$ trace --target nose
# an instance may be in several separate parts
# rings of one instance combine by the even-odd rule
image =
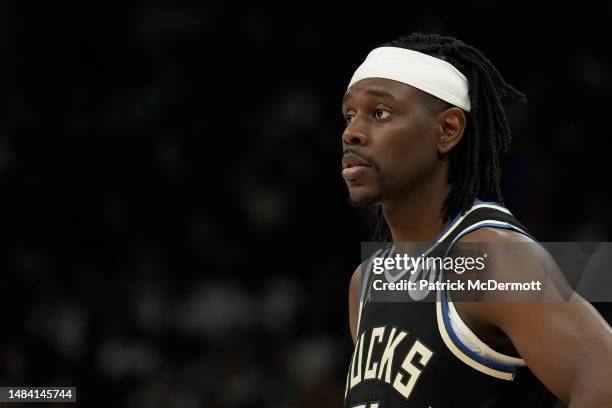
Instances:
[[[356,127],[356,119],[352,119],[354,120],[348,124],[342,135],[343,144],[350,145],[362,145],[366,143],[367,139],[365,133],[361,130]]]

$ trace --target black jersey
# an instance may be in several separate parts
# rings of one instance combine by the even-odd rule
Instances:
[[[455,333],[448,317],[449,303],[442,292],[434,293],[437,300],[416,302],[369,302],[368,297],[373,282],[371,269],[363,268],[361,283],[356,343],[348,371],[344,404],[346,408],[394,408],[405,407],[428,408],[465,407],[557,407],[557,400],[541,383],[524,364],[514,364],[482,356],[469,349]],[[431,244],[432,248],[445,243],[446,249],[462,236],[479,228],[490,227],[510,229],[531,236],[507,209],[495,203],[476,201],[471,209],[462,216],[457,216]]]

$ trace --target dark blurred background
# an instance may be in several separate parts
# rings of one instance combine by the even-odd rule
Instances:
[[[505,165],[504,187],[507,206],[543,241],[611,241],[608,141],[612,58],[609,45],[612,3],[537,9],[512,2],[421,3],[281,4],[222,2],[111,2],[96,0],[61,6],[54,2],[0,2],[0,44],[2,51],[0,90],[0,180],[2,188],[0,315],[0,385],[76,385],[81,406],[155,407],[339,407],[352,346],[347,319],[347,283],[360,257],[360,242],[370,239],[373,226],[372,210],[350,208],[339,169],[343,120],[339,104],[351,74],[373,47],[405,33],[420,31],[454,35],[484,51],[509,82],[528,95],[528,105],[507,104],[515,139]]]

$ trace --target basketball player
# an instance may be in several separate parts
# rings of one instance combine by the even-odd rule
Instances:
[[[347,123],[341,139],[343,146],[342,171],[351,201],[357,205],[378,205],[380,221],[379,236],[392,242],[430,242],[431,248],[442,242],[518,243],[535,240],[501,203],[500,182],[501,157],[510,142],[510,131],[501,98],[508,96],[524,101],[525,97],[504,81],[495,67],[480,51],[454,38],[413,33],[373,50],[354,74],[342,101],[342,111]],[[351,279],[349,293],[350,327],[355,346],[347,377],[345,406],[362,408],[427,407],[554,407],[562,401],[573,407],[612,407],[612,330],[588,302],[452,302],[443,295],[433,302],[367,302],[372,280],[368,268],[358,266]],[[547,251],[534,244],[527,255],[518,259],[502,259],[494,265],[493,275],[507,278],[517,271],[529,271],[548,261]]]

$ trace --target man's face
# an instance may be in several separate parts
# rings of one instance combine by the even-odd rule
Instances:
[[[356,205],[365,205],[378,203],[408,195],[419,184],[427,181],[440,164],[437,147],[439,132],[438,109],[433,97],[415,88],[393,80],[373,78],[359,81],[352,85],[345,94],[342,106],[342,111],[347,121],[347,125],[342,137],[343,150],[342,173],[348,187],[350,201]]]

